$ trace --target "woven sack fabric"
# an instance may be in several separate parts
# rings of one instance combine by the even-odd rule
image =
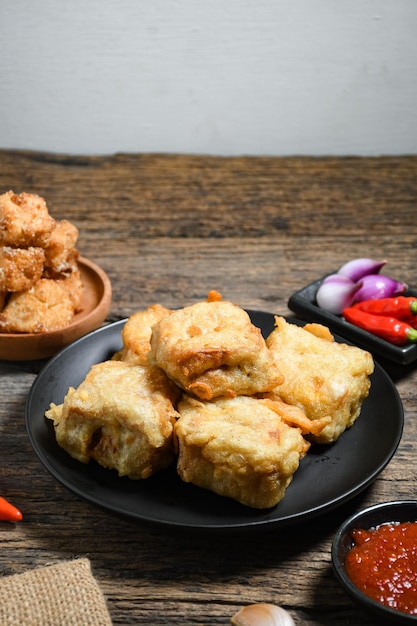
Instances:
[[[90,561],[86,558],[79,558],[74,560],[38,568],[24,573],[7,576],[0,578],[0,626],[111,626],[112,624],[103,594],[92,574]]]

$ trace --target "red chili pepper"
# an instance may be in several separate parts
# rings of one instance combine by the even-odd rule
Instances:
[[[376,299],[359,302],[354,304],[353,307],[365,312],[377,315],[393,316],[398,319],[403,320],[408,322],[417,316],[417,298],[415,297],[398,296],[398,297]]]
[[[376,315],[362,311],[354,307],[349,307],[343,310],[343,316],[349,322],[371,333],[382,338],[395,345],[403,345],[409,342],[417,342],[417,330],[413,328],[405,322],[391,316]]]
[[[413,318],[408,319],[403,321],[407,321],[411,327],[412,326],[415,329],[417,329],[417,315],[414,315]]]
[[[5,499],[0,496],[0,521],[8,521],[17,522],[21,520],[23,516],[20,510],[15,507]]]

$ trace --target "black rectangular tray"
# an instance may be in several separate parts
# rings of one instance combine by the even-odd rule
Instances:
[[[409,364],[417,359],[417,344],[409,344],[402,346],[397,346],[364,330],[363,330],[348,322],[343,317],[331,313],[319,307],[316,302],[316,294],[318,289],[325,277],[324,276],[294,293],[288,300],[288,307],[306,321],[320,323],[328,327],[333,332],[355,344],[375,354],[403,365]],[[417,296],[417,290],[409,289],[401,295]]]

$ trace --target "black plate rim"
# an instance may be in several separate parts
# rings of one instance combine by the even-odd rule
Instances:
[[[211,531],[250,531],[268,528],[284,527],[315,518],[342,505],[366,489],[376,478],[391,460],[397,449],[403,432],[404,418],[403,406],[397,390],[387,373],[379,364],[375,362],[375,371],[372,376],[377,377],[391,393],[391,398],[396,407],[395,420],[395,432],[388,450],[371,471],[361,478],[350,488],[343,491],[337,496],[320,505],[292,514],[270,519],[263,519],[264,512],[260,511],[257,519],[253,520],[249,518],[240,522],[196,523],[187,523],[187,521],[162,519],[151,515],[134,513],[128,506],[115,506],[107,500],[87,492],[82,488],[75,486],[71,480],[57,469],[54,458],[44,451],[32,427],[33,414],[31,410],[38,388],[43,384],[43,380],[50,371],[59,371],[59,363],[78,349],[82,343],[99,341],[114,333],[119,333],[126,322],[126,318],[104,326],[89,333],[63,349],[45,364],[35,379],[28,395],[25,410],[25,420],[28,436],[34,451],[43,465],[56,480],[80,498],[109,513],[129,519],[130,521],[148,523],[155,526]],[[261,311],[248,310],[249,315],[273,321],[274,314]],[[88,472],[90,467],[71,459],[76,466],[76,473]],[[55,444],[58,454],[67,454]],[[355,426],[344,433],[344,437],[349,436]],[[46,421],[43,415],[36,418]],[[300,324],[300,320],[288,320]],[[112,470],[102,470],[107,472]]]

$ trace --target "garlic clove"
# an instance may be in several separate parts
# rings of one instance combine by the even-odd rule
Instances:
[[[239,610],[231,619],[232,626],[295,626],[295,623],[289,613],[280,607],[276,605],[265,603],[254,604],[248,605]]]

